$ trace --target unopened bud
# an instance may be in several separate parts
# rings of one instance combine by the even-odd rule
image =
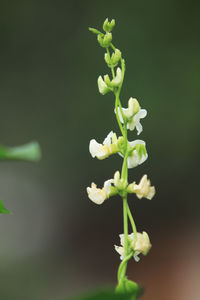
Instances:
[[[111,81],[110,80],[109,75],[104,75],[104,81],[109,87],[111,85]]]
[[[123,190],[122,191],[126,189],[127,185],[127,181],[121,178],[120,177],[120,172],[118,171],[116,171],[114,175],[114,183],[115,187],[119,190]]]
[[[115,52],[112,54],[111,59],[111,63],[113,66],[114,68],[116,66],[121,58],[121,51],[119,49],[115,49]]]
[[[97,39],[101,47],[105,48],[109,47],[112,40],[112,34],[110,32],[106,32],[106,33],[105,35],[99,34],[98,33]]]
[[[113,18],[110,23],[108,20],[108,18],[104,21],[103,26],[103,30],[106,32],[111,32],[115,25],[115,21]]]

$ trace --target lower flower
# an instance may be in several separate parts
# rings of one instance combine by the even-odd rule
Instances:
[[[134,233],[129,234],[128,237],[128,256],[132,251],[133,255],[133,259],[134,258],[137,263],[140,259],[138,256],[141,252],[143,255],[147,255],[152,245],[151,245],[149,237],[147,233],[145,232],[141,233],[137,232],[137,236],[136,239]],[[124,244],[125,244],[124,239],[124,234],[121,234],[120,237],[121,246],[116,246],[115,244],[115,249],[120,255],[120,259],[123,260],[124,258],[124,251],[125,253]]]

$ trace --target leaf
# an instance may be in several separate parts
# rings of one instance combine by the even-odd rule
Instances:
[[[21,146],[11,147],[0,146],[0,160],[15,160],[20,161],[18,160],[25,161],[39,161],[41,157],[41,151],[38,142],[34,141],[27,144]]]
[[[0,214],[10,214],[10,211],[5,208],[2,202],[2,200],[0,200]]]
[[[137,298],[135,298],[136,296],[132,293],[134,292],[123,293],[119,293],[115,291],[111,290],[102,290],[95,293],[82,296],[78,298],[72,299],[71,300],[133,300]],[[69,300],[68,298],[63,299],[65,300]],[[138,288],[138,294],[139,292],[140,288],[139,290]]]
[[[122,295],[125,293],[129,293],[131,296],[130,300],[136,300],[138,294],[139,288],[137,283],[130,280],[129,280],[125,277],[116,288],[116,293]]]

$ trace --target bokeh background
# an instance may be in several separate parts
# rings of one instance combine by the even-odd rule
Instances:
[[[142,121],[144,128],[140,138],[146,140],[149,158],[142,166],[130,170],[130,180],[138,180],[146,172],[157,187],[157,195],[152,201],[130,198],[129,202],[134,214],[139,231],[145,230],[149,233],[153,247],[150,253],[138,263],[131,262],[128,269],[129,277],[147,288],[142,300],[180,300],[200,300],[200,244],[199,157],[200,61],[199,18],[200,2],[179,0],[127,1],[97,1],[27,0],[9,1],[1,0],[0,5],[0,97],[1,101],[0,118],[0,143],[10,146],[18,145],[37,139],[42,147],[42,161],[36,164],[22,163],[0,163],[0,197],[13,214],[0,216],[0,300],[51,300],[74,296],[104,286],[115,286],[116,274],[120,258],[112,246],[119,243],[119,235],[122,231],[122,204],[120,198],[111,199],[101,206],[97,206],[87,199],[86,188],[93,180],[100,185],[120,168],[122,161],[120,157],[115,156],[103,161],[92,159],[88,151],[89,139],[96,138],[100,143],[111,129],[119,133],[113,110],[114,99],[111,94],[103,96],[98,93],[96,81],[99,75],[108,72],[103,60],[104,50],[97,45],[96,37],[87,31],[88,26],[101,28],[105,17],[115,18],[114,43],[122,52],[126,60],[127,68],[121,101],[125,107],[130,96],[136,97],[148,112],[148,117]],[[136,139],[135,133],[131,132],[129,139]]]

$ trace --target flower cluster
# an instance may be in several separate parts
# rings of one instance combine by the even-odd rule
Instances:
[[[127,261],[132,257],[139,262],[139,254],[145,255],[149,252],[151,245],[149,237],[147,233],[143,231],[142,233],[137,232],[135,223],[128,205],[127,195],[131,194],[135,194],[138,199],[144,198],[151,200],[155,194],[155,188],[147,177],[147,175],[143,176],[137,185],[136,182],[128,183],[128,169],[134,168],[145,162],[148,157],[145,141],[141,140],[128,141],[128,130],[132,131],[136,130],[138,136],[143,131],[143,127],[141,123],[141,119],[145,118],[147,114],[146,110],[142,109],[137,99],[133,97],[130,97],[127,104],[127,108],[123,108],[121,104],[120,95],[125,73],[125,63],[121,51],[112,44],[112,31],[115,25],[115,21],[106,19],[103,25],[104,34],[95,28],[89,28],[93,33],[97,35],[97,39],[99,43],[106,51],[104,58],[107,65],[111,70],[112,78],[107,74],[103,76],[99,76],[97,80],[98,89],[100,94],[104,95],[111,91],[115,97],[114,111],[121,133],[120,137],[111,130],[102,143],[98,143],[95,139],[91,139],[89,145],[89,151],[92,157],[102,160],[114,154],[118,154],[123,160],[122,170],[115,172],[113,178],[105,181],[102,188],[97,188],[96,184],[92,182],[91,187],[87,187],[88,196],[91,201],[99,205],[111,197],[117,194],[121,196],[123,201],[124,233],[120,235],[121,246],[115,246],[115,250],[119,253],[122,261],[119,268],[118,275],[118,289],[123,289],[131,283],[125,277]],[[132,227],[133,233],[128,234],[128,219]]]

